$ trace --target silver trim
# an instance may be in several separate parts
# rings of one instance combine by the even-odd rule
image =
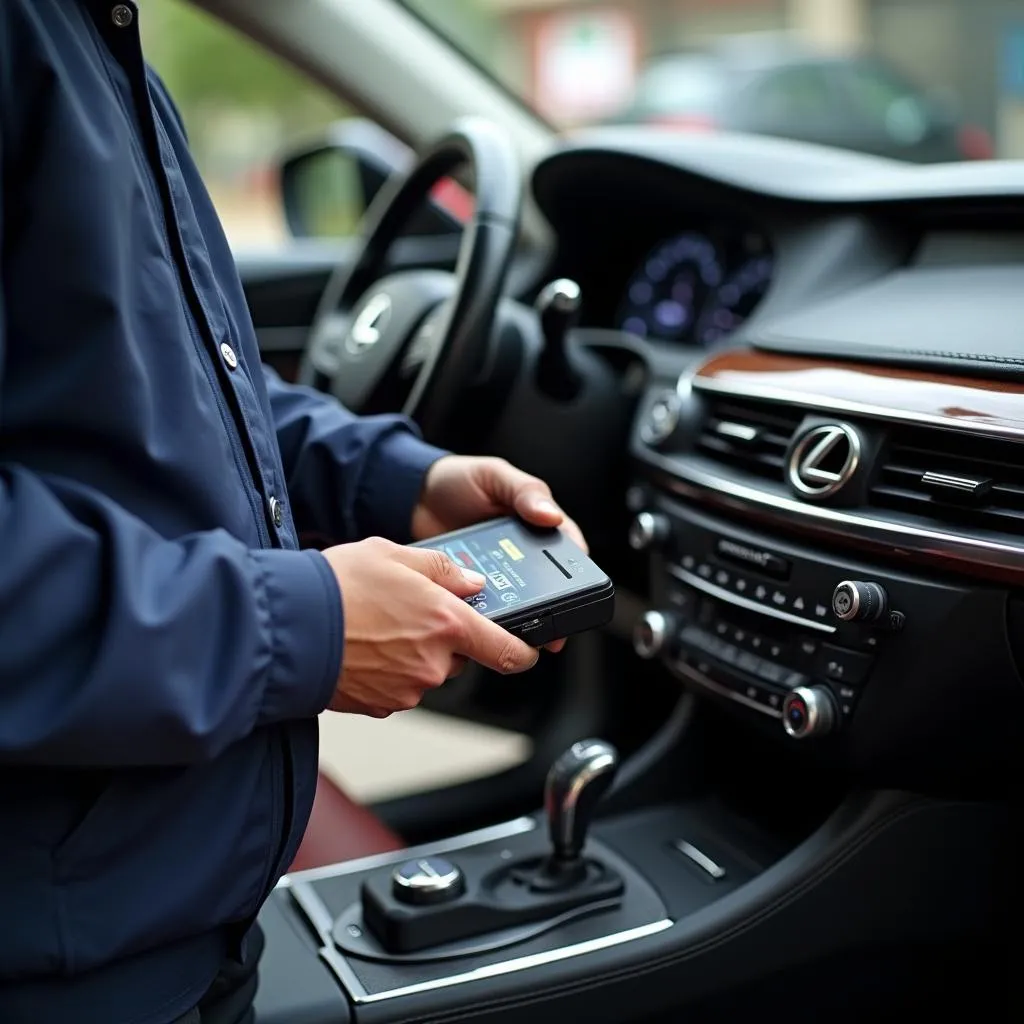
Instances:
[[[815,499],[825,498],[835,494],[848,484],[856,473],[860,463],[862,446],[859,435],[851,426],[843,423],[818,425],[805,432],[797,442],[787,462],[786,474],[790,484],[800,495]],[[847,454],[842,467],[838,472],[823,469],[822,465],[843,438],[847,444]]]
[[[725,877],[727,873],[725,869],[706,854],[692,844],[684,840],[676,840],[672,844],[675,849],[698,867],[705,871],[711,878],[717,881]]]
[[[793,624],[831,635],[836,632],[837,627],[788,613],[740,596],[717,585],[709,582],[686,570],[674,565],[668,565],[668,571],[680,581],[722,601]]]
[[[962,420],[951,423],[949,418],[934,414],[903,410],[840,398],[817,396],[800,391],[723,381],[695,376],[694,371],[685,371],[677,383],[677,390],[682,398],[692,389],[735,397],[756,399],[842,414],[859,415],[885,420],[906,422],[935,426],[955,432],[969,432],[1013,439],[1024,439],[1024,423],[1018,426]]]
[[[456,985],[485,980],[573,958],[658,934],[672,927],[675,922],[666,918],[646,925],[568,946],[492,964],[462,973],[374,993],[367,991],[343,956],[336,949],[326,948],[319,950],[319,956],[346,989],[354,1003],[361,1005],[438,990]]]
[[[425,893],[434,894],[451,890],[462,880],[462,873],[458,867],[442,858],[421,857],[412,859],[396,866],[392,873],[392,881],[394,886],[413,893]],[[438,871],[433,861],[443,861],[446,867],[443,873]],[[415,868],[415,873],[409,874],[403,873],[405,868]]]
[[[369,299],[352,324],[345,342],[346,350],[353,355],[359,355],[376,345],[389,321],[393,304],[390,295],[386,292],[380,292]]]
[[[970,494],[975,494],[991,481],[984,479],[960,477],[943,473],[928,471],[921,478],[921,484],[951,489]]]
[[[324,878],[356,873],[361,871],[406,861],[420,857],[444,854],[533,831],[538,827],[537,821],[529,817],[522,817],[511,821],[433,843],[389,853],[377,854],[328,866],[309,869],[284,876],[278,883],[277,888],[287,888],[295,882],[313,881]]]
[[[797,687],[788,693],[783,702],[782,722],[787,735],[796,740],[826,734],[832,730],[837,718],[836,711],[831,693],[823,687]],[[805,726],[799,731],[790,724],[786,710],[793,699],[800,699],[803,703],[807,714]]]
[[[715,434],[748,443],[754,441],[758,436],[759,432],[756,428],[749,425],[725,420],[715,420],[712,429]]]
[[[665,473],[670,478],[664,481],[671,490],[687,498],[699,501],[712,497],[721,505],[749,515],[753,508],[775,513],[776,520],[784,525],[801,525],[815,519],[833,534],[847,542],[859,539],[882,543],[944,560],[957,557],[966,562],[1019,572],[1024,558],[1024,543],[1016,544],[976,537],[964,536],[801,502],[794,498],[774,494],[686,464],[648,449],[640,456],[641,460]]]
[[[652,610],[646,612],[636,623],[633,633],[633,646],[636,654],[646,660],[652,659],[662,651],[671,628],[669,618],[660,611]],[[650,631],[650,642],[648,643],[642,634],[645,628]]]
[[[766,706],[730,688],[712,680],[703,673],[682,661],[671,662],[671,667],[676,671],[685,676],[691,681],[718,695],[732,700],[744,706],[775,719],[781,719],[782,715],[781,711]]]
[[[631,549],[638,551],[643,551],[667,537],[671,530],[671,525],[663,514],[644,510],[637,513],[632,522],[628,534],[628,539]]]
[[[834,614],[843,621],[848,622],[855,621],[859,613],[861,604],[860,591],[856,584],[850,581],[841,581],[836,587],[833,593],[832,600],[832,609]],[[848,591],[852,598],[850,610],[844,614],[840,613],[836,608],[835,604],[837,595],[844,589]]]
[[[652,402],[644,416],[640,431],[642,440],[647,444],[654,446],[658,446],[668,439],[678,428],[682,403],[676,391],[668,390],[659,394]],[[654,412],[660,405],[665,411],[663,420],[659,423],[653,419]]]

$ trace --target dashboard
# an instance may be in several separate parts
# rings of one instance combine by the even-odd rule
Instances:
[[[723,138],[664,142],[650,136],[611,136],[572,143],[534,170],[534,195],[559,237],[556,274],[578,279],[585,300],[579,342],[605,349],[621,344],[647,365],[628,443],[629,581],[636,600],[635,647],[684,687],[721,706],[738,721],[819,764],[874,784],[932,791],[996,785],[1016,772],[1024,745],[1024,415],[1024,190],[1014,164],[918,168],[774,140]],[[965,727],[964,708],[998,708],[980,732]]]

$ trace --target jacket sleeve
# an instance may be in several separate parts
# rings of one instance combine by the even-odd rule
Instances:
[[[403,543],[410,540],[411,519],[428,468],[446,452],[422,441],[411,422],[400,416],[357,417],[331,398],[308,388],[285,384],[272,369],[264,367],[267,387],[287,479],[289,498],[297,527],[304,538],[324,544],[378,535]]]
[[[68,479],[36,474],[0,456],[0,763],[93,766],[179,764],[209,758],[261,726],[282,720],[314,716],[328,704],[341,660],[342,622],[340,593],[328,564],[318,553],[274,550],[252,552],[225,532],[214,531],[170,542],[95,490]],[[4,366],[15,339],[6,335],[5,294],[0,283],[0,424],[3,420]],[[3,143],[0,137],[0,185],[3,180]],[[0,205],[0,254],[4,238]]]

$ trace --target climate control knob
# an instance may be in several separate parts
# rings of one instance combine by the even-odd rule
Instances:
[[[787,734],[796,739],[825,736],[834,728],[838,720],[838,714],[835,702],[829,690],[820,686],[794,688],[785,698],[782,709],[782,722]]]
[[[668,516],[658,512],[642,511],[635,516],[629,530],[629,543],[632,550],[641,551],[658,546],[668,539],[671,533],[671,522]]]
[[[649,610],[636,623],[633,633],[633,644],[635,652],[642,658],[650,660],[666,651],[677,628],[676,618],[672,613],[655,610]]]
[[[885,589],[877,583],[857,581],[843,581],[836,587],[832,597],[832,609],[837,618],[846,622],[856,622],[873,623],[878,622],[887,616],[889,609],[889,601]]]

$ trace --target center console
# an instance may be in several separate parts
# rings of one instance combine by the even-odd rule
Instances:
[[[607,652],[634,700],[654,681],[679,693],[676,713],[620,770],[617,752],[601,739],[577,742],[551,767],[540,813],[425,847],[287,876],[259,918],[267,939],[257,1003],[259,1024],[432,1021],[720,1022],[778,1016],[790,1022],[869,1019],[882,1005],[893,1012],[953,1008],[991,1020],[1001,1004],[1000,936],[1011,918],[1017,863],[1009,792],[1024,748],[1024,688],[1018,667],[1024,654],[1024,535],[1005,532],[1024,520],[1024,484],[1005,481],[977,437],[961,437],[965,411],[984,408],[984,386],[946,383],[927,416],[928,387],[884,408],[878,370],[832,369],[736,353],[709,362],[668,392],[654,385],[641,403],[632,439],[629,539],[637,603],[631,654]],[[901,406],[936,429],[934,436],[900,425]]]

